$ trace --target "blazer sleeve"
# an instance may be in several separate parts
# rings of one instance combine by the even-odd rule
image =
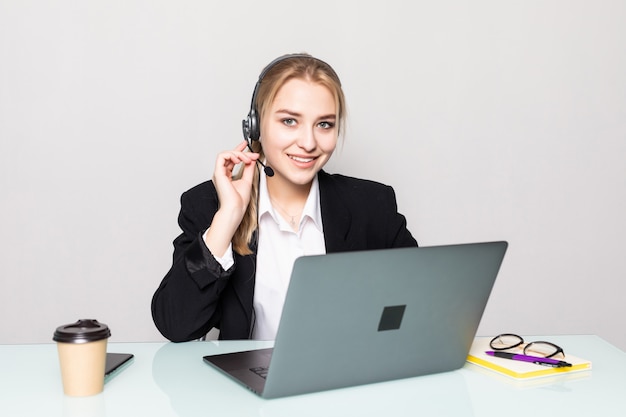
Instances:
[[[175,342],[188,341],[202,337],[213,327],[217,326],[220,320],[220,297],[235,266],[225,272],[212,255],[202,240],[202,234],[210,224],[218,206],[217,194],[211,183],[205,183],[183,194],[181,198],[181,206],[178,222],[182,232],[174,241],[174,253],[172,266],[161,282],[152,299],[152,314],[155,325],[164,337]]]

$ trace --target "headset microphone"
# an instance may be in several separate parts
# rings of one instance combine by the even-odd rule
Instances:
[[[273,177],[274,176],[274,172],[272,168],[268,166],[267,167],[264,163],[257,159],[256,162],[261,165],[264,169],[264,173],[269,177]],[[251,152],[254,152],[251,147],[249,143],[249,141],[247,145]]]
[[[268,166],[267,166],[262,162],[259,160],[255,161],[262,166],[263,166],[264,170],[264,172],[268,177],[272,177],[274,176],[274,172],[272,168]]]

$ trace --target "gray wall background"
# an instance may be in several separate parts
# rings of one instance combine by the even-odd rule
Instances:
[[[348,137],[332,159],[327,171],[379,180],[395,187],[401,211],[421,245],[507,239],[511,245],[478,332],[484,335],[506,332],[529,334],[594,333],[626,350],[624,237],[626,230],[626,5],[622,0],[440,1],[359,1],[317,0],[315,4],[278,0],[266,1],[0,0],[0,343],[48,343],[56,326],[82,318],[97,318],[112,327],[113,341],[163,341],[150,320],[150,297],[171,263],[172,241],[179,232],[176,222],[181,192],[212,176],[215,154],[241,141],[240,122],[247,112],[254,83],[265,64],[283,53],[307,51],[331,63],[341,76],[349,104]]]

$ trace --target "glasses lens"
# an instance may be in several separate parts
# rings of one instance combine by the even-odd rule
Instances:
[[[524,354],[532,356],[545,357],[545,358],[554,357],[564,357],[563,350],[558,346],[548,342],[539,341],[530,343],[524,348]]]
[[[518,346],[523,343],[523,339],[519,336],[512,334],[504,334],[497,336],[491,341],[490,346],[495,350],[503,350],[512,348]]]

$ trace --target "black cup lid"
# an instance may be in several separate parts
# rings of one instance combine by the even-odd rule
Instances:
[[[54,341],[66,343],[85,343],[105,339],[111,336],[110,330],[106,324],[100,323],[96,320],[88,319],[83,319],[73,323],[64,325],[57,328],[54,334],[53,339]]]

